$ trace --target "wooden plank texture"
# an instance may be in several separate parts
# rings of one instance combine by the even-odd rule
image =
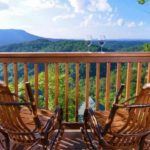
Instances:
[[[24,82],[25,94],[25,98],[28,99],[28,96],[27,91],[25,87],[25,82],[29,81],[28,80],[28,66],[26,62],[24,65]]]
[[[85,88],[85,96],[86,108],[90,107],[89,106],[89,87],[90,73],[90,64],[88,63],[86,63],[86,75]]]
[[[107,63],[106,76],[106,86],[105,99],[105,110],[109,110],[109,102],[110,88],[110,63]]]
[[[18,95],[18,67],[17,63],[14,63],[14,84],[15,94]],[[16,96],[16,101],[18,99]]]
[[[130,96],[130,90],[131,76],[131,63],[128,63],[127,66],[127,71],[126,84],[126,98],[127,100]]]
[[[65,107],[66,119],[67,123],[68,121],[68,111],[69,99],[68,95],[69,91],[68,92],[69,88],[68,84],[69,82],[68,83],[69,73],[69,67],[67,63],[65,65]]]
[[[147,76],[147,83],[150,83],[150,63],[148,63]]]
[[[75,87],[75,119],[77,123],[78,121],[78,114],[79,100],[79,65],[77,62],[76,67],[76,74]]]
[[[137,77],[136,90],[136,95],[138,95],[141,89],[141,83],[142,69],[142,63],[138,63],[137,68]]]
[[[99,101],[100,87],[100,64],[98,63],[96,63],[96,110],[100,109],[99,108]]]
[[[8,86],[8,69],[7,71],[8,66],[7,63],[4,63],[3,66],[3,71],[4,81]]]
[[[48,83],[49,85],[48,72],[48,63],[46,63],[45,66],[45,87],[44,91],[45,99],[45,108],[48,109],[48,100],[49,96],[48,91],[49,93],[49,88]]]
[[[38,107],[38,64],[34,64],[34,79],[35,93],[35,98],[36,104]]]
[[[117,63],[117,69],[116,82],[116,91],[118,91],[120,87],[121,83],[121,63]]]
[[[58,92],[59,78],[59,67],[58,63],[55,63],[55,106],[58,106]]]

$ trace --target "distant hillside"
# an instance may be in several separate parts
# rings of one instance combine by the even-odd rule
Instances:
[[[22,30],[12,29],[0,29],[0,45],[5,45],[15,43],[19,43],[24,42],[31,41],[39,39],[41,39],[41,37],[37,36],[31,34],[26,32],[27,31]]]
[[[60,40],[54,41],[47,39],[41,39],[37,40],[28,42],[18,43],[20,44],[12,44],[8,45],[0,46],[0,52],[73,52],[82,51],[80,52],[88,51],[97,52],[95,51],[100,51],[100,47],[95,45],[88,47],[86,43],[84,41],[70,40]],[[104,51],[109,51],[111,50],[107,50],[109,49],[104,48]]]
[[[128,51],[132,51],[130,52],[137,51],[143,51],[143,45],[146,43],[150,43],[150,40],[109,40],[107,41],[106,42],[105,47],[109,49],[114,49],[114,51],[123,51],[121,52],[126,51],[126,52]]]
[[[0,52],[78,52],[76,51],[84,52],[89,51],[93,52],[97,52],[100,51],[100,47],[96,44],[97,42],[95,41],[93,45],[89,47],[88,47],[86,42],[83,40],[65,40],[61,39],[57,40],[51,39],[37,39],[37,40],[19,43],[0,46]],[[132,52],[135,51],[143,51],[143,45],[146,43],[150,43],[150,41],[140,41],[142,40],[134,41],[121,41],[107,40],[104,45],[103,50],[105,52],[112,52],[117,51],[115,52],[128,51]]]

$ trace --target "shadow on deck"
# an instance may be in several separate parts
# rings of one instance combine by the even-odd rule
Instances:
[[[61,139],[61,140],[58,145],[57,148],[57,150],[84,150],[86,149],[86,145],[85,145],[83,140],[82,138],[82,134],[80,130],[78,129],[70,130],[72,129],[66,129],[65,128],[64,133]],[[17,146],[15,149],[17,150],[21,150],[25,147],[22,145]],[[41,150],[43,149],[39,146],[35,146],[37,147],[33,148],[33,150]],[[2,149],[0,146],[0,150]]]
[[[73,129],[75,130],[67,129],[66,129],[60,142],[59,143],[58,147],[57,145],[57,150],[87,150],[86,146],[82,138],[82,134],[79,129]],[[148,136],[148,138],[146,140],[145,147],[144,145],[144,150],[150,150],[150,136]],[[24,146],[22,145],[18,145],[20,146],[17,146],[15,150],[23,150]],[[33,150],[41,150],[43,149],[39,146],[35,146],[37,147],[33,148]],[[1,150],[2,150],[1,146],[0,149]]]

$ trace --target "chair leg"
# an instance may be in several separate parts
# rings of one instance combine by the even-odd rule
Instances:
[[[4,137],[4,143],[2,143],[4,148],[6,149],[4,150],[10,150],[10,140],[7,133],[5,133],[0,127],[0,132]],[[2,142],[3,142],[3,141],[2,140]]]
[[[144,150],[144,146],[145,140],[148,135],[146,135],[142,137],[140,142],[139,145],[139,150]]]
[[[61,129],[58,129],[58,131],[55,136],[51,144],[50,149],[51,150],[52,150],[54,146],[57,139],[61,132]]]
[[[39,143],[40,143],[40,140],[37,140],[35,143],[30,146],[27,147],[26,150],[32,150],[33,147]]]
[[[87,129],[81,128],[81,132],[83,136],[83,140],[85,141],[85,145],[86,144],[88,149],[97,150],[96,146],[94,146],[91,138],[89,134],[86,130]]]

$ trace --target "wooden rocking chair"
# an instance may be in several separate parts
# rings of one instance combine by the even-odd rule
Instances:
[[[32,94],[31,88],[29,83],[26,83],[26,86],[28,93],[30,101],[26,101],[25,99],[21,98],[10,92],[8,86],[1,82],[0,85],[0,113],[1,111],[0,120],[0,125],[2,133],[5,137],[6,141],[5,142],[5,146],[3,146],[5,150],[9,150],[10,146],[9,142],[13,143],[12,149],[16,149],[17,145],[24,145],[24,148],[31,149],[36,145],[41,145],[43,148],[45,150],[49,148],[50,149],[54,148],[56,143],[61,135],[63,130],[62,130],[61,126],[62,118],[62,109],[58,108],[56,109],[54,113],[51,112],[47,110],[41,110],[36,107],[33,95]],[[16,98],[22,100],[20,101],[16,100]],[[9,136],[9,141],[8,139]]]
[[[116,149],[123,150],[127,150],[135,149],[144,150],[144,141],[146,137],[150,134],[150,84],[146,84],[143,88],[139,95],[129,99],[119,104],[119,99],[124,87],[124,85],[122,85],[116,95],[116,97],[114,103],[110,112],[106,111],[102,112],[103,111],[95,111],[94,113],[92,109],[86,109],[84,115],[84,127],[82,130],[82,134],[83,132],[85,142],[86,142],[89,149],[103,149],[118,150]]]

